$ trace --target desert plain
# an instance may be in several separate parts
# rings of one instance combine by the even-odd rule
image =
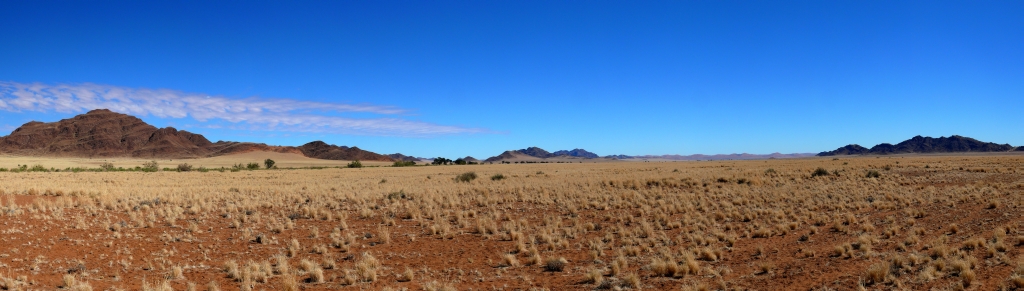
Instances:
[[[871,156],[731,161],[562,163],[392,167],[386,163],[368,163],[364,168],[343,168],[348,161],[315,161],[277,153],[256,152],[206,159],[157,161],[165,168],[182,163],[213,168],[276,158],[279,169],[198,172],[52,171],[10,171],[21,164],[46,168],[95,167],[104,162],[128,168],[145,161],[0,157],[0,257],[0,290],[1021,290],[1024,283],[1024,154]]]

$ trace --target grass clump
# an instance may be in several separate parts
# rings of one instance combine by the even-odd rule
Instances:
[[[876,178],[880,177],[880,173],[878,171],[874,170],[869,170],[866,175],[867,178]]]
[[[823,168],[819,167],[811,174],[812,177],[825,176],[829,176],[830,174],[828,171]]]
[[[505,179],[506,177],[502,174],[496,174],[492,176],[489,178],[493,181],[496,181]]]
[[[455,181],[458,182],[469,182],[476,179],[478,175],[474,172],[467,172],[456,176]]]

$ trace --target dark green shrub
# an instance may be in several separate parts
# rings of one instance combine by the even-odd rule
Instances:
[[[113,171],[115,170],[115,166],[112,163],[106,162],[99,165],[100,168],[105,171]]]
[[[824,176],[828,176],[830,173],[826,170],[822,168],[819,167],[813,172],[811,176],[813,177]]]
[[[272,169],[276,163],[274,160],[268,158],[264,161],[264,165],[266,168],[267,169]]]
[[[177,171],[180,172],[188,172],[192,171],[193,166],[187,163],[182,163],[177,166]]]
[[[489,178],[493,181],[496,181],[501,180],[507,178],[502,174],[496,174],[492,176]]]
[[[260,164],[255,162],[251,162],[246,165],[246,169],[251,170],[256,170],[260,168]]]
[[[402,167],[413,166],[417,163],[413,161],[396,161],[393,163],[393,167]]]
[[[360,161],[356,160],[354,161],[353,161],[346,166],[348,168],[362,168],[363,166]]]
[[[154,172],[159,171],[159,164],[155,161],[151,161],[149,162],[145,162],[140,169],[141,171],[146,172]]]
[[[469,182],[477,178],[477,174],[474,172],[467,172],[457,176],[455,179],[458,182]]]

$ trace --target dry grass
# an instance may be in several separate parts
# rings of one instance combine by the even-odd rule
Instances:
[[[1016,156],[926,157],[902,158],[879,157],[728,162],[546,164],[217,172],[0,173],[0,223],[4,224],[0,255],[0,288],[93,288],[101,289],[188,289],[192,280],[211,281],[205,289],[280,290],[319,290],[351,285],[361,289],[537,289],[644,288],[691,289],[847,289],[861,281],[873,288],[924,289],[940,286],[1021,288],[1023,274],[1014,271],[1024,240],[1021,223],[1023,158]],[[502,179],[455,179],[468,171],[487,178],[501,173]],[[829,174],[811,176],[819,167]],[[865,177],[868,171],[878,171],[878,177]]]

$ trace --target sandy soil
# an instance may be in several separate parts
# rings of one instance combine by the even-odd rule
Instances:
[[[326,167],[344,166],[352,161],[329,160],[313,159],[298,154],[270,152],[249,152],[208,158],[192,159],[161,159],[155,160],[163,167],[174,167],[181,163],[188,163],[196,167],[203,166],[209,168],[230,167],[239,163],[245,164],[254,162],[262,164],[265,159],[273,159],[279,168]],[[18,165],[42,165],[48,168],[62,169],[72,167],[98,168],[100,164],[107,162],[113,163],[115,166],[129,168],[141,165],[146,162],[152,161],[152,159],[117,158],[65,158],[0,155],[0,167],[12,168]],[[375,166],[391,165],[391,162],[360,161],[366,166]]]
[[[176,290],[206,290],[211,281],[222,290],[284,290],[291,275],[301,290],[531,290],[645,289],[650,290],[901,290],[995,290],[1015,288],[1014,273],[1024,272],[1021,253],[1024,241],[1024,163],[1018,158],[979,156],[906,157],[707,162],[446,166],[398,168],[248,171],[233,173],[48,173],[0,173],[0,288],[50,291],[62,287],[68,276],[97,290],[157,290],[162,283]],[[234,277],[225,268],[225,262],[274,268],[274,255],[285,256],[290,271]],[[530,261],[533,255],[522,248],[535,248],[542,259],[565,257],[565,269],[551,270]],[[662,256],[695,268],[659,276],[655,263]],[[380,262],[372,280],[356,274],[370,255]],[[481,177],[468,183],[454,182],[453,176],[472,170]],[[302,266],[304,259],[322,267],[322,282]],[[888,266],[877,283],[869,278],[871,267]],[[818,166],[840,174],[821,177],[809,176]],[[864,178],[863,171],[879,170],[879,178]],[[602,285],[587,277],[588,272],[598,272]],[[518,263],[504,263],[506,254],[516,258]],[[435,232],[437,225],[447,225],[448,231]],[[504,174],[506,179],[487,179],[494,174]],[[489,218],[498,226],[487,231]],[[414,278],[404,279],[407,268]]]

